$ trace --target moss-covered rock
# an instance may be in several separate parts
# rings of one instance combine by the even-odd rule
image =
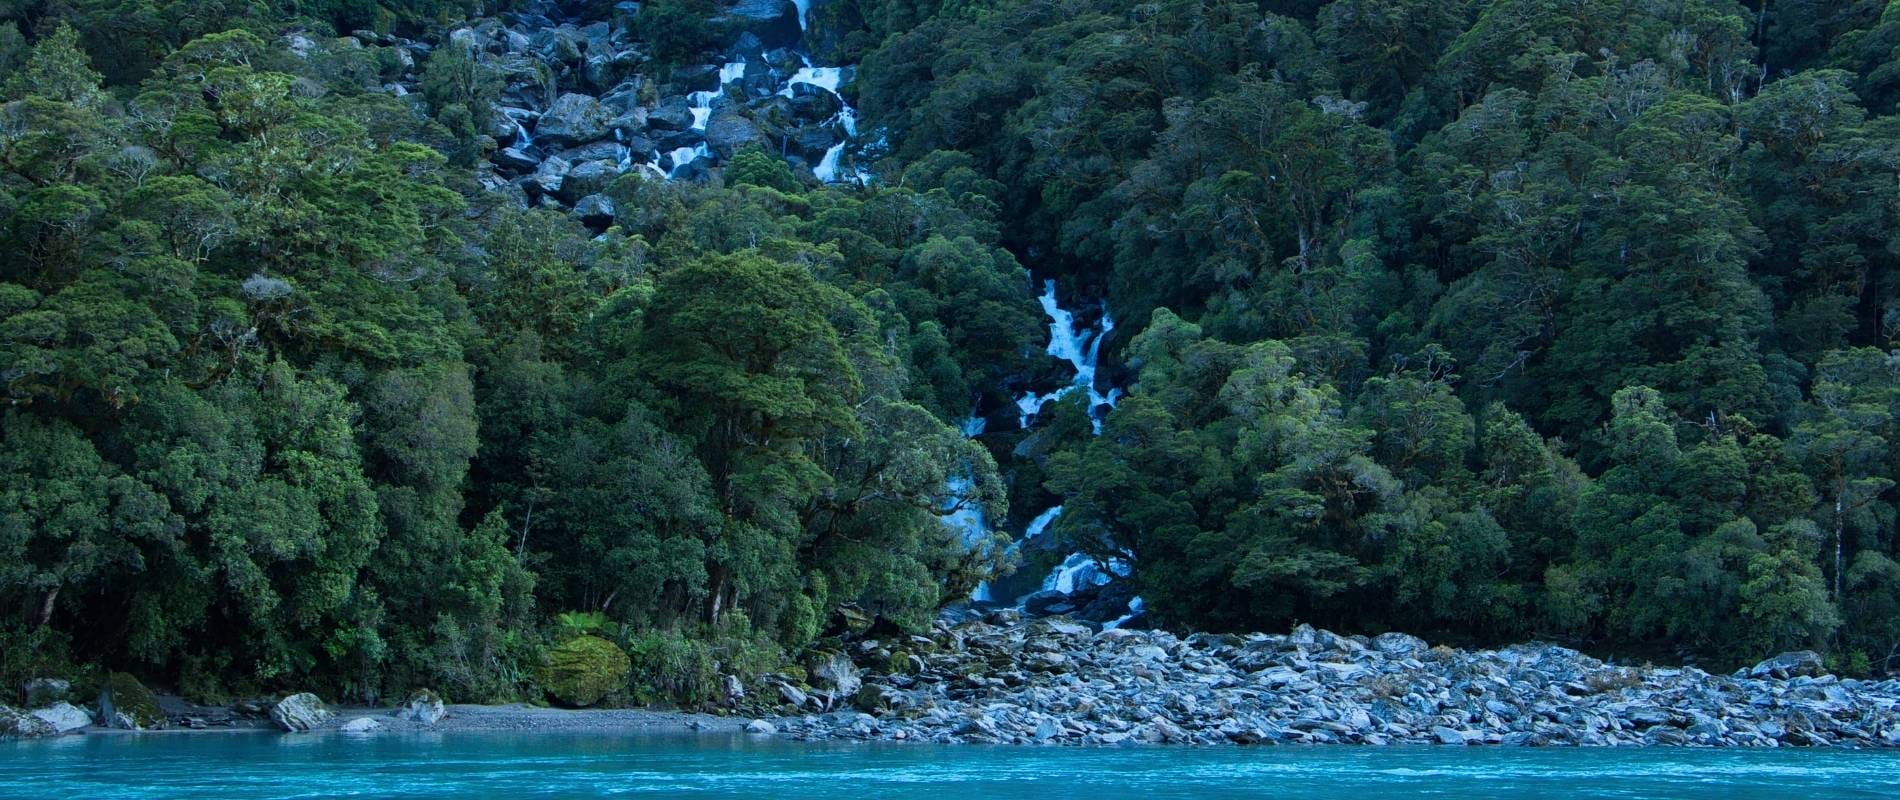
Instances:
[[[99,719],[106,727],[133,729],[151,729],[163,726],[164,716],[153,693],[132,676],[125,673],[115,672],[108,675],[99,697]]]
[[[593,705],[609,694],[625,686],[631,668],[630,657],[613,643],[597,637],[584,635],[576,637],[549,651],[540,679],[541,685],[551,698],[564,705],[582,707]]]

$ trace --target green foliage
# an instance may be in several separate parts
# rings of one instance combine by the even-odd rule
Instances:
[[[594,705],[609,695],[625,688],[630,669],[630,657],[614,643],[597,637],[582,635],[549,649],[539,675],[539,683],[551,697],[568,707],[583,707]]]

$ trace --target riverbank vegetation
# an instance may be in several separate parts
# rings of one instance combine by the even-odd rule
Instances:
[[[812,12],[825,57],[862,64],[850,93],[887,148],[868,187],[816,185],[764,146],[738,153],[704,184],[619,175],[605,231],[483,188],[498,79],[447,36],[461,21],[504,9],[468,2],[171,4],[80,0],[12,5],[0,30],[0,611],[0,677],[86,668],[133,672],[204,697],[304,686],[364,700],[431,685],[462,701],[539,697],[550,650],[588,634],[632,654],[619,699],[719,700],[722,676],[775,670],[848,601],[914,628],[1006,565],[1001,538],[972,542],[945,517],[964,504],[1017,531],[1024,511],[1064,504],[1054,535],[1096,556],[1128,558],[1154,624],[1186,630],[1402,630],[1470,644],[1537,639],[1725,667],[1812,646],[1849,674],[1900,668],[1900,546],[1894,535],[1900,430],[1897,54],[1900,19],[1877,2],[1436,0],[1002,0],[949,4],[837,0]],[[1046,332],[1027,267],[1115,311],[1103,378],[1129,392],[1093,438],[1076,393],[1034,430],[963,436],[972,407],[1013,420],[1009,395],[1047,380]],[[654,83],[677,63],[715,63],[726,23],[689,24],[697,5],[660,0],[638,15],[656,30]],[[570,3],[568,11],[608,19],[612,4]],[[391,32],[434,44],[428,52],[388,44]],[[382,89],[411,73],[421,92]]]

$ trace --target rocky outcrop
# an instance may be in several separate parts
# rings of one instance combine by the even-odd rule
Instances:
[[[1900,746],[1900,680],[1869,682],[1812,674],[1814,659],[1781,657],[1729,676],[1692,668],[1622,667],[1555,645],[1527,644],[1488,652],[1429,647],[1416,637],[1391,633],[1372,638],[1342,636],[1304,626],[1286,635],[1174,635],[1163,631],[1107,630],[1057,617],[1024,622],[1017,612],[1001,611],[961,624],[940,623],[930,636],[872,635],[841,642],[863,680],[848,709],[780,718],[775,727],[794,738],[1069,744],[1245,744],[1312,743],[1489,745]],[[787,682],[779,691],[795,713],[819,708],[809,694]],[[843,672],[826,657],[820,661],[833,677]]]
[[[434,692],[426,689],[413,692],[408,699],[392,713],[394,717],[425,725],[434,725],[447,716],[446,706],[441,698]]]
[[[135,678],[125,673],[111,673],[97,700],[98,721],[103,727],[131,730],[163,728],[166,720],[155,696]]]
[[[34,715],[23,713],[8,706],[0,705],[0,741],[11,739],[40,738],[58,735],[59,731],[52,725]]]
[[[332,718],[333,714],[316,695],[307,692],[294,694],[284,698],[271,707],[269,719],[281,729],[288,732],[306,732],[322,726]]]
[[[93,722],[92,715],[85,710],[63,701],[52,705],[32,711],[31,715],[45,722],[61,734],[81,731],[91,726]]]

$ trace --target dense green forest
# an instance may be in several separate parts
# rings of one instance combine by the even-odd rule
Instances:
[[[617,700],[715,701],[721,675],[770,672],[822,633],[831,607],[849,601],[915,628],[1016,558],[1001,540],[967,543],[945,516],[967,502],[1018,532],[1027,512],[1062,502],[1055,537],[1099,557],[1127,557],[1154,624],[1186,630],[1279,630],[1302,621],[1352,634],[1402,630],[1462,644],[1544,639],[1608,653],[1726,668],[1782,649],[1816,647],[1849,674],[1899,669],[1900,350],[1900,4],[1807,0],[1012,0],[820,2],[814,55],[862,66],[847,91],[887,146],[868,186],[817,185],[766,147],[744,150],[702,183],[620,175],[606,232],[482,188],[497,82],[446,33],[505,4],[443,0],[20,0],[0,7],[0,601],[0,677],[95,669],[127,670],[201,698],[297,687],[366,700],[426,685],[463,700],[534,698],[547,649],[588,630],[630,653],[634,676]],[[1114,308],[1106,377],[1129,391],[1094,437],[1078,399],[1051,406],[1035,429],[964,438],[958,422],[1048,375],[1032,272]],[[653,72],[714,60],[732,33],[701,0],[653,0],[631,23],[651,44]],[[423,63],[374,37],[392,33],[438,43]],[[401,97],[380,87],[412,69],[423,90]],[[605,20],[612,3],[568,3]]]

